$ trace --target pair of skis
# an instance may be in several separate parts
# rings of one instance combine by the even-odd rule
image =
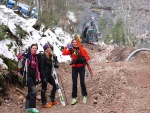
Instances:
[[[62,106],[66,106],[65,100],[62,93],[58,80],[58,79],[54,65],[53,63],[52,65],[52,75],[55,81],[56,87],[60,98],[60,102]]]

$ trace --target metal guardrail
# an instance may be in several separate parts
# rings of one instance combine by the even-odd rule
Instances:
[[[148,48],[140,48],[142,49],[138,49],[134,51],[128,56],[127,61],[131,59],[135,54],[141,51],[150,51],[150,49]]]
[[[150,48],[150,37],[146,37],[148,38],[140,38],[136,39],[136,43],[138,44],[136,44],[138,48]]]

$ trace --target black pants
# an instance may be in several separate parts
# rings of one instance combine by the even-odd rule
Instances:
[[[27,84],[28,90],[28,94],[26,98],[26,102],[25,109],[32,108],[36,108],[36,76],[28,76]]]
[[[50,76],[47,76],[46,81],[47,79],[47,82],[42,82],[42,86],[41,95],[41,99],[43,104],[46,104],[47,101],[45,93],[46,93],[47,87],[47,83],[50,83],[53,87],[51,91],[50,98],[51,101],[54,101],[57,88],[56,90],[56,86],[54,78],[53,79],[52,75],[48,75]],[[43,81],[43,77],[42,80]]]
[[[85,83],[85,66],[81,66],[83,67],[72,67],[72,79],[73,83],[72,92],[72,98],[76,98],[77,96],[77,84],[78,72],[80,76],[80,82],[82,93],[83,96],[87,96],[87,93]]]

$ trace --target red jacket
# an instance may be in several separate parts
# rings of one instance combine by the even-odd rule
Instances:
[[[70,50],[66,47],[65,47],[62,53],[62,55],[71,55],[72,60],[76,60],[78,57],[78,56],[82,57],[83,56],[81,52],[79,50],[79,53],[77,57],[74,53],[74,49]],[[90,57],[87,52],[85,48],[82,46],[83,50],[86,60],[87,62],[90,58]],[[72,67],[79,67],[84,66],[84,64],[72,64]]]

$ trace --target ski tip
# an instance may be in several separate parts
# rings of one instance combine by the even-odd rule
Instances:
[[[64,103],[62,103],[62,107],[65,107],[67,105]]]
[[[91,77],[93,77],[93,74],[91,74]]]

